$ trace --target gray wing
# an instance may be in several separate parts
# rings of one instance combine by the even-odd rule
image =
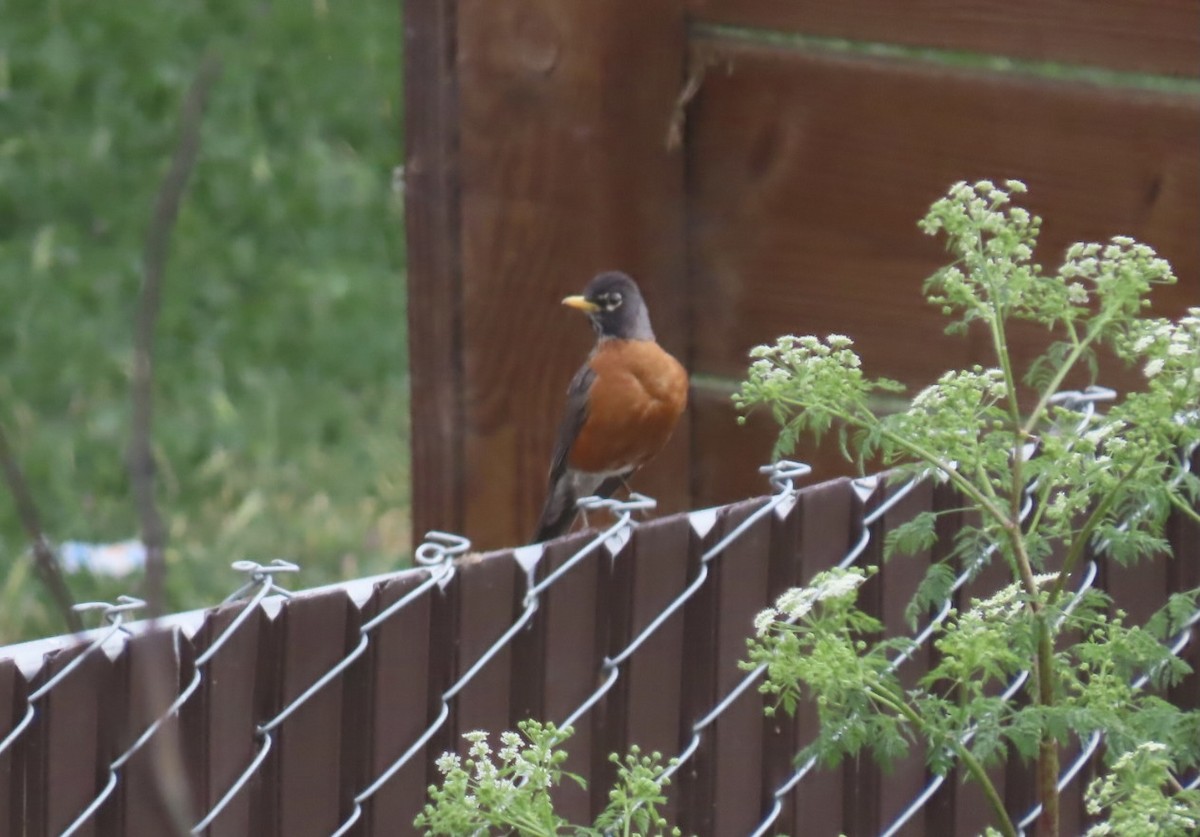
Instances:
[[[550,467],[548,484],[552,491],[556,482],[565,474],[569,453],[588,416],[588,392],[596,376],[594,371],[586,364],[577,371],[568,388],[566,405],[563,418],[559,427]]]
[[[546,499],[535,532],[533,543],[541,542],[561,535],[569,529],[575,517],[575,489],[567,472],[569,453],[587,417],[587,403],[588,393],[596,373],[586,364],[576,374],[568,387],[566,408],[558,432],[550,467]]]

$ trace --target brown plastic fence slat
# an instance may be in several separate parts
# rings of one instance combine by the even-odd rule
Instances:
[[[883,825],[881,806],[883,793],[881,769],[869,752],[863,749],[856,758],[846,759],[841,766],[846,785],[843,800],[843,827],[848,837],[867,837],[878,833]],[[858,607],[882,621],[887,593],[878,574],[867,579],[859,589]],[[864,569],[883,566],[884,519],[878,519],[869,528],[870,538],[854,565]],[[892,494],[896,487],[888,485],[881,479],[866,502],[865,512],[869,514],[879,508]]]
[[[206,816],[248,766],[257,752],[256,725],[272,715],[278,661],[264,652],[271,626],[266,615],[259,606],[229,638],[204,669],[204,678],[198,694],[185,705],[181,713],[189,764],[202,766],[202,771],[196,780],[199,818]],[[254,804],[254,791],[262,785],[259,777],[238,794],[208,828],[209,837],[234,837],[249,833],[262,833],[262,810]],[[220,608],[208,615],[195,640],[197,653],[202,653],[237,616],[246,604],[240,603]]]
[[[952,814],[955,834],[980,834],[989,825],[994,825],[991,810],[978,784],[967,777],[959,767],[943,786],[942,793],[948,795],[953,802]],[[1012,756],[1005,765],[990,769],[989,774],[998,792],[1005,801],[1010,815],[1023,815],[1032,791],[1031,777],[1018,756]],[[1006,562],[996,553],[978,575],[964,586],[956,598],[955,606],[961,610],[969,607],[974,600],[988,597],[1013,581]],[[976,524],[979,518],[974,514],[963,514],[947,520],[938,529],[939,549],[945,549],[951,544],[955,532],[969,520]],[[959,566],[960,571],[974,556],[967,555]],[[954,504],[959,501],[952,495],[947,503]],[[1019,693],[1017,700],[1024,699]]]
[[[104,653],[89,654],[86,660],[37,703],[38,713],[33,726],[27,730],[31,753],[31,776],[28,788],[27,815],[31,833],[59,834],[74,821],[100,790],[100,769],[113,755],[114,725],[104,724],[113,701],[120,698],[120,691],[115,687],[112,663]],[[84,651],[87,642],[50,654],[35,683],[39,685],[57,673]],[[90,821],[77,832],[82,837],[96,834],[95,821]]]
[[[1151,245],[1174,265],[1181,284],[1155,291],[1159,312],[1176,315],[1200,296],[1200,155],[1200,101],[1193,96],[1147,94],[934,68],[916,63],[810,54],[701,37],[695,61],[714,58],[689,113],[689,203],[692,292],[697,300],[692,371],[741,378],[749,348],[785,333],[846,334],[855,340],[867,371],[923,387],[948,368],[989,361],[988,344],[943,335],[944,318],[919,293],[924,279],[947,261],[942,243],[917,231],[916,223],[955,180],[1017,177],[1029,185],[1027,205],[1047,219],[1037,260],[1053,270],[1069,242],[1128,234]],[[1102,382],[1128,390],[1138,373],[1106,374]],[[1015,349],[1024,364],[1036,333],[1025,331]]]
[[[1179,512],[1174,512],[1169,523],[1167,533],[1174,550],[1173,558],[1168,561],[1169,589],[1173,592],[1180,592],[1200,587],[1200,526]],[[1182,708],[1200,709],[1200,626],[1193,626],[1191,639],[1180,656],[1191,666],[1192,672],[1169,691],[1169,699]]]
[[[623,665],[620,677],[597,717],[604,717],[610,734],[608,750],[623,755],[635,744],[645,753],[659,752],[667,760],[681,748],[683,670],[687,659],[684,652],[684,615],[682,609],[661,624]],[[623,610],[614,616],[610,654],[622,653],[687,586],[689,561],[696,543],[687,515],[677,515],[639,527],[615,568],[614,585]],[[669,790],[668,820],[677,821],[678,779]]]
[[[858,540],[861,517],[850,481],[843,479],[807,488],[800,492],[796,512],[800,514],[799,542],[797,546],[798,584],[807,584],[816,573],[837,565]],[[806,776],[791,793],[790,804],[785,809],[793,824],[792,833],[803,833],[819,837],[836,837],[843,832],[842,813],[846,791],[843,771],[819,769]],[[797,753],[815,739],[819,728],[815,706],[803,702],[798,706],[795,721],[795,739],[793,751]],[[793,770],[799,766],[793,759]]]
[[[435,310],[414,284],[410,304],[416,318],[437,318],[454,309],[468,338],[463,350],[463,450],[470,472],[464,475],[465,515],[461,522],[416,518],[414,532],[432,525],[468,532],[479,547],[494,548],[523,542],[529,536],[543,499],[545,475],[567,384],[586,354],[593,335],[584,322],[558,304],[564,294],[577,292],[595,272],[622,269],[642,282],[660,340],[674,353],[686,357],[689,289],[685,288],[682,151],[668,147],[666,139],[676,100],[684,82],[685,33],[681,0],[647,3],[634,0],[588,3],[530,0],[496,3],[463,0],[458,5],[459,136],[462,284],[459,305]],[[687,426],[681,426],[669,450],[635,480],[637,488],[659,499],[661,512],[686,508]],[[428,463],[414,459],[414,470],[423,472]],[[413,428],[418,437],[427,432],[419,421]],[[426,362],[421,346],[413,364]]]
[[[431,649],[429,641],[432,598],[443,595],[434,587],[374,630],[370,654],[372,675],[366,687],[371,698],[366,727],[371,731],[370,769],[364,780],[372,782],[393,764],[424,732],[429,722],[427,689],[433,685],[429,676],[430,653],[444,653],[444,649]],[[425,801],[427,760],[423,749],[384,786],[367,805],[367,824],[362,833],[406,833]],[[405,575],[382,584],[377,591],[372,613],[377,613],[405,596],[426,579],[425,575]]]
[[[1129,0],[1112,0],[1099,6],[1078,0],[1020,0],[1008,3],[950,3],[943,0],[920,0],[898,4],[883,0],[820,0],[800,3],[789,0],[689,0],[689,10],[700,20],[739,26],[747,26],[824,36],[924,47],[1000,54],[1029,60],[1052,61],[1125,70],[1189,76],[1200,76],[1200,5],[1192,0],[1176,0],[1147,4]]]
[[[341,727],[344,680],[339,676],[301,705],[276,730],[276,747],[270,759],[278,782],[277,795],[279,833],[286,835],[329,835],[341,823]],[[286,707],[339,661],[357,644],[359,612],[343,590],[294,597],[280,615],[278,635],[282,643],[278,653],[282,661],[280,707]]]
[[[23,834],[22,825],[24,817],[24,748],[18,739],[0,758],[0,833],[0,837]],[[24,676],[13,660],[0,660],[0,741],[5,738],[26,714],[26,698],[29,690]]]
[[[462,563],[456,580],[459,608],[457,616],[455,682],[468,672],[512,625],[521,611],[519,603],[525,592],[525,574],[509,551],[469,557]],[[510,693],[513,673],[511,668],[512,644],[500,649],[457,696],[453,703],[450,749],[465,753],[469,746],[460,735],[477,730],[488,731],[493,737],[510,727]]]
[[[911,636],[912,632],[903,614],[929,568],[931,556],[929,549],[911,555],[897,553],[884,561],[878,577],[883,593],[881,614],[886,636]],[[880,807],[882,822],[885,826],[893,821],[925,787],[930,777],[925,770],[926,748],[919,741],[912,745],[909,753],[882,776]],[[910,520],[921,512],[932,511],[934,488],[927,479],[918,485],[883,517],[881,535]],[[913,688],[929,668],[930,646],[926,643],[898,672],[903,688]],[[926,823],[927,812],[923,809],[910,822],[909,833],[929,833]],[[903,484],[890,485],[891,492],[902,490]],[[926,620],[919,620],[918,629],[923,628]]]
[[[747,659],[746,638],[753,634],[753,620],[769,600],[772,512],[755,522],[717,558],[713,581],[718,600],[716,648],[716,700],[720,701],[746,677],[738,664]],[[754,689],[749,689],[723,711],[713,726],[703,733],[710,743],[709,755],[714,759],[715,793],[713,800],[713,834],[749,834],[762,817],[761,803],[764,795],[762,766],[765,755],[763,736],[763,697]],[[766,501],[760,499],[745,502],[731,508],[725,522],[727,531],[737,526]]]
[[[798,549],[802,514],[799,499],[772,516],[769,555],[768,591],[763,606],[773,604],[784,591],[800,585],[802,568]],[[795,717],[780,709],[769,716],[763,710],[762,721],[764,744],[761,796],[761,808],[765,812],[774,808],[774,792],[791,776],[794,769],[796,730]],[[776,822],[776,830],[780,833],[795,833],[796,829],[790,818],[790,806],[784,806]]]
[[[684,606],[684,652],[683,686],[680,703],[680,747],[686,746],[692,737],[692,725],[710,711],[717,697],[716,684],[717,611],[719,607],[713,573],[715,565],[710,562],[707,577]],[[703,740],[696,754],[675,773],[676,814],[679,826],[685,834],[712,835],[713,801],[716,792],[713,760],[707,751],[713,746],[710,738]],[[689,557],[688,584],[699,576],[702,555],[722,538],[727,530],[728,508],[717,509],[713,525],[703,537],[693,537]]]
[[[541,595],[542,606],[537,618],[543,656],[538,671],[541,683],[536,684],[542,719],[562,723],[596,688],[606,640],[610,566],[614,560],[627,560],[631,555],[626,549],[615,559],[603,545],[561,577]],[[603,713],[594,711],[576,723],[574,733],[566,747],[569,754],[563,769],[590,778],[594,762],[605,759],[607,753],[600,753],[595,733],[596,721]],[[564,782],[555,794],[556,810],[571,822],[592,822],[592,782],[586,791],[573,782]],[[539,579],[557,569],[597,534],[591,530],[584,535],[549,545],[540,562]],[[611,522],[603,512],[594,522],[596,526],[608,526]]]
[[[119,783],[113,796],[97,817],[104,833],[118,833],[108,829],[106,817],[116,812],[118,800],[121,804],[121,827],[127,835],[171,834],[175,829],[171,813],[177,811],[189,826],[198,820],[187,781],[186,759],[182,748],[179,717],[174,716],[163,723],[148,742],[118,772]],[[118,742],[117,755],[123,754],[166,710],[192,676],[190,642],[169,629],[135,635],[129,640],[119,661],[129,702],[123,733]]]

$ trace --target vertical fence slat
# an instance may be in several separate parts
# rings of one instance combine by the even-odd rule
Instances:
[[[667,759],[680,748],[681,708],[684,660],[684,617],[682,609],[663,623],[626,662],[601,716],[608,723],[608,750],[623,755],[635,744],[645,753],[659,752]],[[615,565],[614,588],[624,610],[615,614],[609,654],[620,653],[686,588],[689,562],[694,536],[687,516],[680,515],[637,528],[621,560]],[[668,794],[668,819],[676,822],[677,787],[673,785]],[[612,772],[597,772],[598,776],[609,777]],[[593,795],[601,792],[598,785]]]
[[[106,701],[119,691],[113,687],[113,664],[103,652],[91,654],[39,702],[37,719],[25,735],[34,736],[30,741],[33,759],[33,780],[28,789],[28,819],[31,833],[60,834],[94,798],[99,789],[100,764],[111,755],[113,729],[101,730]],[[50,655],[37,680],[38,685],[59,672],[86,649],[87,643],[83,643]],[[96,834],[94,820],[77,832],[82,837]]]
[[[218,802],[250,763],[256,751],[255,725],[266,718],[272,707],[267,703],[278,666],[273,658],[260,653],[270,629],[270,622],[260,607],[256,609],[211,659],[205,670],[200,694],[184,706],[183,722],[186,732],[185,743],[190,763],[203,766],[199,777],[197,810],[202,818]],[[231,837],[258,832],[250,790],[244,788],[207,829],[210,837]],[[237,616],[245,605],[237,604],[218,609],[209,615],[197,636],[197,650],[203,652]]]
[[[905,610],[930,566],[931,554],[928,549],[912,554],[894,554],[882,564],[878,579],[882,588],[881,614],[886,636],[911,636],[912,632],[905,618]],[[885,826],[899,815],[924,788],[930,777],[925,769],[926,749],[918,739],[908,754],[882,776],[880,807],[882,821]],[[933,511],[933,487],[928,479],[915,488],[883,517],[881,535],[912,519],[921,512]],[[930,655],[928,643],[903,665],[898,673],[902,686],[906,689],[915,687],[920,678],[928,672]],[[914,833],[927,833],[926,813],[924,809],[909,822]],[[928,615],[919,618],[919,628],[924,628]]]
[[[691,726],[710,710],[716,698],[716,673],[717,609],[719,605],[710,565],[707,579],[684,606],[684,655],[683,686],[680,703],[680,742],[684,747],[692,739]],[[695,754],[675,775],[679,785],[677,815],[683,833],[712,834],[712,801],[715,794],[711,736],[703,741]],[[727,530],[727,509],[718,509],[714,526],[702,537],[692,539],[689,559],[688,582],[692,582],[700,573],[702,553],[718,542]]]
[[[746,638],[753,634],[753,620],[767,599],[769,582],[770,542],[773,512],[755,522],[716,559],[713,582],[717,594],[716,679],[716,701],[720,701],[745,678],[746,672],[739,668],[739,663],[747,658]],[[763,724],[763,698],[751,688],[726,708],[711,727],[703,733],[713,744],[715,784],[713,834],[749,834],[762,816],[763,778],[761,767],[764,757]],[[733,506],[726,519],[727,530],[736,527],[767,500],[758,499]]]
[[[799,497],[782,517],[776,513],[771,516],[771,535],[769,547],[769,572],[767,594],[759,609],[773,604],[783,592],[799,585],[802,581],[799,545],[802,517],[801,501]],[[775,802],[774,793],[794,772],[796,728],[795,718],[779,707],[771,716],[762,713],[764,748],[760,808],[765,811],[771,810]],[[791,816],[791,805],[784,805],[775,824],[778,833],[795,834],[797,829]],[[770,698],[760,698],[762,706],[766,706]]]
[[[340,806],[341,731],[343,678],[339,676],[305,701],[276,729],[276,744],[271,759],[279,783],[277,794],[279,833],[283,835],[329,835],[341,823]],[[347,634],[357,634],[360,613],[343,590],[293,598],[280,614],[278,635],[282,644],[276,652],[282,661],[280,707],[286,707],[343,658],[354,645],[347,646]]]
[[[509,628],[521,610],[519,603],[525,592],[524,573],[508,551],[463,562],[457,579],[459,607],[456,636],[458,650],[454,678],[455,682],[469,671]],[[512,645],[499,650],[458,695],[453,706],[453,739],[447,746],[464,754],[469,747],[460,735],[478,729],[495,734],[510,727],[510,698]]]
[[[0,758],[0,837],[22,834],[22,824],[24,820],[24,747],[18,739]],[[0,740],[5,739],[25,715],[28,690],[25,678],[16,663],[11,660],[0,660]]]
[[[601,547],[576,565],[542,594],[542,612],[537,616],[544,631],[543,640],[542,680],[539,686],[542,717],[560,724],[596,689],[607,629],[606,607],[610,566],[614,560],[626,560],[630,554],[626,548],[620,557],[613,559],[606,547]],[[591,776],[597,747],[605,744],[594,735],[595,719],[603,715],[594,711],[579,721],[567,747],[569,755],[563,769],[584,776]],[[556,810],[571,822],[592,822],[592,788],[582,790],[573,782],[565,782],[555,794]],[[552,572],[573,556],[595,533],[590,531],[585,537],[572,539],[549,547],[542,559],[545,573]],[[608,525],[603,519],[598,525]]]
[[[373,781],[394,763],[423,733],[428,723],[428,695],[430,654],[430,618],[433,597],[441,595],[435,587],[392,616],[374,631],[370,655],[372,673],[366,686],[371,697],[367,726],[370,731],[370,767],[364,780]],[[367,804],[367,823],[360,833],[406,833],[423,804],[427,785],[425,752],[423,748]],[[386,582],[378,589],[372,613],[381,611],[405,596],[427,578],[420,575],[406,575]],[[360,782],[353,790],[357,793],[365,785]]]
[[[1168,536],[1173,548],[1174,557],[1168,562],[1169,589],[1173,592],[1182,592],[1200,587],[1200,526],[1179,512],[1174,512],[1171,518],[1168,529]],[[1192,672],[1170,690],[1169,698],[1173,703],[1186,709],[1200,709],[1200,626],[1193,626],[1191,638],[1180,657],[1191,666]]]
[[[106,824],[120,801],[122,834],[171,834],[174,830],[170,806],[173,801],[194,823],[198,814],[190,804],[184,755],[181,743],[179,717],[175,716],[164,722],[145,745],[118,771],[118,789],[99,814],[98,820],[104,833],[113,833]],[[122,656],[123,684],[130,697],[124,732],[119,741],[117,755],[124,753],[163,713],[180,692],[182,683],[190,680],[192,673],[190,653],[185,658],[179,651],[186,648],[190,652],[190,643],[173,631],[166,630],[138,635],[130,639]]]
[[[818,572],[834,566],[841,561],[858,538],[858,529],[861,519],[849,480],[842,479],[812,487],[801,492],[798,499],[798,511],[801,517],[797,559],[800,584],[806,584]],[[795,833],[811,834],[815,837],[835,837],[843,831],[842,814],[846,794],[844,770],[818,770],[805,778],[792,793],[789,809]],[[801,701],[796,712],[794,753],[816,739],[819,727],[815,705]]]

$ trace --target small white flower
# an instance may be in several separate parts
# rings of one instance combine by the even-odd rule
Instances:
[[[776,611],[772,609],[768,609],[760,612],[756,615],[753,622],[756,636],[761,637],[767,633],[776,620]]]
[[[1133,351],[1139,354],[1145,352],[1155,341],[1154,335],[1149,334],[1145,334],[1138,339],[1133,345]]]
[[[438,771],[444,775],[448,775],[451,772],[459,768],[461,763],[460,757],[456,754],[448,752],[443,754],[435,762]]]
[[[1143,371],[1146,378],[1152,378],[1161,373],[1164,367],[1164,360],[1161,358],[1152,358],[1145,366]]]

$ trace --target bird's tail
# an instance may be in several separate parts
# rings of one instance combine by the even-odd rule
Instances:
[[[531,543],[539,543],[556,538],[568,532],[576,516],[576,497],[567,480],[560,480],[559,484],[552,488],[543,508]]]
[[[531,543],[539,543],[562,536],[569,531],[577,515],[577,502],[576,489],[569,478],[561,478],[551,488],[539,520]],[[601,497],[610,497],[624,482],[624,476],[612,476],[603,479],[589,494]]]

